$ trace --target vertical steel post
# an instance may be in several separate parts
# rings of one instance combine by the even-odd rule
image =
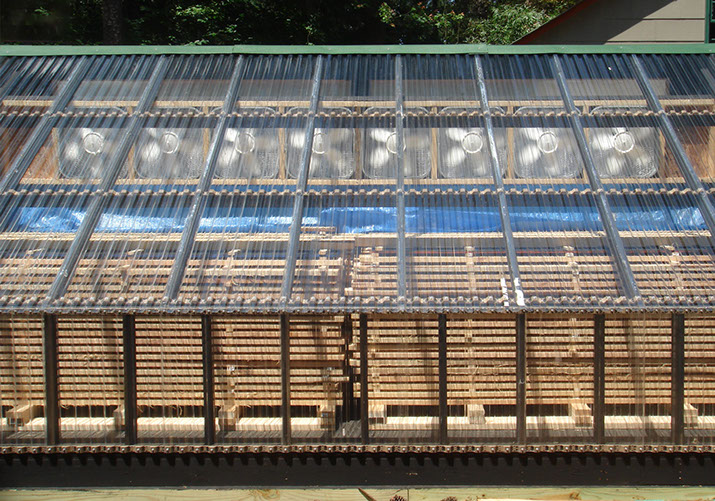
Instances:
[[[526,400],[526,317],[524,313],[516,315],[516,440],[518,444],[526,444],[527,440],[527,423]]]
[[[135,319],[134,315],[126,314],[122,316],[123,332],[123,348],[124,370],[124,401],[125,441],[126,445],[132,445],[137,443],[137,386],[136,363],[136,340]]]
[[[216,431],[215,424],[215,398],[214,377],[213,354],[212,325],[212,320],[210,315],[205,314],[201,316],[202,340],[203,392],[204,412],[204,443],[212,446],[215,442]]]
[[[594,381],[593,426],[594,442],[598,444],[604,443],[605,439],[605,314],[597,314],[594,318],[594,371],[593,375]]]
[[[354,388],[353,369],[350,363],[352,356],[350,346],[352,339],[352,319],[350,315],[346,313],[341,324],[341,336],[343,340],[344,360],[343,358],[344,370],[344,374],[347,381],[344,385],[342,395],[342,408],[341,423],[352,421],[355,414],[353,406],[354,400]]]
[[[280,314],[280,321],[281,341],[280,345],[281,361],[281,407],[282,429],[282,445],[289,445],[291,442],[291,418],[290,395],[290,322],[288,314]]]
[[[368,338],[367,331],[368,327],[367,314],[359,314],[360,354],[360,407],[361,429],[361,440],[362,444],[369,444],[369,415],[368,392]]]
[[[685,318],[683,314],[673,314],[671,327],[672,331],[671,350],[672,350],[671,383],[671,429],[672,441],[674,445],[681,445],[684,441],[684,405],[685,361]]]
[[[445,314],[438,314],[438,378],[439,382],[438,386],[439,396],[439,443],[445,445],[449,443],[448,433],[448,427],[447,370],[447,320]]]
[[[46,441],[47,445],[58,445],[60,442],[60,419],[58,374],[57,315],[45,314],[43,320],[44,375],[45,395],[45,413]]]

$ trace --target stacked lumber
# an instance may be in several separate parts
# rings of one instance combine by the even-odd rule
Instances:
[[[269,411],[265,407],[279,408],[282,402],[281,381],[280,320],[279,316],[257,316],[253,317],[216,317],[213,322],[215,379],[216,383],[216,404],[225,410],[230,410],[233,419],[237,419],[265,414],[276,415],[279,410]],[[342,317],[334,316],[293,316],[290,320],[290,397],[293,416],[299,417],[301,412],[314,416],[322,416],[329,420],[334,414],[336,406],[342,403],[342,393],[346,380],[346,340],[341,329]],[[255,406],[263,409],[254,410]]]
[[[113,259],[90,257],[85,257],[79,260],[74,278],[69,283],[66,298],[71,299],[88,299],[94,303],[103,299],[114,300],[122,297],[126,300],[152,298],[158,299],[163,297],[166,285],[173,263],[173,259],[148,259],[142,256],[143,248],[137,247],[125,252],[126,256],[121,258]]]
[[[527,405],[564,405],[574,403],[593,403],[593,386],[594,322],[592,316],[529,315],[527,319],[526,344],[527,367],[526,372]]]
[[[0,258],[0,299],[8,301],[33,298],[38,301],[45,298],[46,294],[54,281],[63,262],[63,258],[49,258],[45,256],[47,243],[37,242],[24,242],[31,249],[24,251],[25,257],[6,257]]]
[[[632,411],[643,405],[654,405],[669,406],[671,401],[671,316],[650,314],[637,316],[615,315],[606,315],[605,334],[605,405],[628,405]]]
[[[137,406],[142,407],[157,407],[162,408],[203,406],[201,317],[136,316],[136,324]]]
[[[285,272],[286,260],[281,258],[270,259],[256,258],[229,258],[205,260],[190,259],[187,264],[185,277],[179,294],[185,298],[197,297],[204,298],[211,296],[228,300],[238,299],[251,300],[279,299]],[[324,299],[331,296],[336,298],[339,293],[338,280],[345,272],[342,258],[330,258],[322,252],[316,260],[300,259],[296,260],[296,277],[293,289],[293,298]]]
[[[688,254],[669,246],[663,246],[658,254],[629,255],[629,261],[642,295],[660,298],[678,296],[695,296],[711,293],[712,285],[715,281],[715,257],[710,254]]]
[[[368,318],[368,396],[371,418],[380,419],[385,417],[389,406],[394,413],[405,416],[415,415],[417,406],[438,406],[438,337],[436,316],[379,315]],[[352,361],[355,370],[359,372],[359,324],[354,317],[353,335],[354,343],[351,348],[354,355]],[[358,395],[359,383],[355,390]]]
[[[217,316],[212,319],[213,346],[216,405],[224,409],[239,408],[241,413],[237,417],[252,416],[251,406],[281,406],[281,387],[280,318],[276,316],[243,316],[239,317]]]
[[[549,296],[597,297],[612,296],[618,294],[618,284],[610,256],[603,254],[603,249],[596,248],[592,249],[593,253],[583,253],[589,249],[581,249],[577,252],[573,247],[565,246],[561,251],[541,249],[536,251],[520,252],[518,259],[522,289],[527,300],[534,296],[540,297]]]
[[[483,405],[514,405],[516,380],[515,337],[516,322],[514,315],[503,315],[472,317],[466,315],[455,317],[449,316],[447,322],[447,362],[448,406],[462,405],[464,408]]]
[[[58,344],[58,380],[60,404],[64,407],[73,406],[98,406],[103,407],[120,406],[123,402],[123,385],[124,379],[122,325],[121,317],[117,316],[93,317],[61,316],[58,320],[57,340]]]
[[[41,316],[18,316],[0,316],[0,399],[1,405],[15,407],[27,404],[38,405],[44,405],[45,396],[43,370],[43,325]]]
[[[499,298],[504,292],[503,280],[510,281],[505,254],[498,252],[486,255],[471,246],[465,246],[461,251],[457,249],[446,251],[442,254],[427,253],[421,254],[416,251],[408,256],[406,265],[408,297],[435,298],[449,297],[453,298],[462,297],[466,298],[485,297]],[[382,246],[363,248],[355,260],[350,274],[351,280],[346,292],[347,297],[369,298],[392,297],[397,296],[397,258],[393,250],[386,251]]]
[[[712,414],[715,409],[715,315],[699,315],[693,314],[685,316],[685,403],[693,405],[710,407],[708,414]]]

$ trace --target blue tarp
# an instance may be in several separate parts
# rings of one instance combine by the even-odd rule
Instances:
[[[407,206],[406,211],[406,232],[411,233],[495,232],[501,229],[500,215],[497,207],[427,207]],[[289,231],[292,207],[266,207],[209,208],[200,221],[199,232],[254,233],[280,233]],[[303,226],[329,228],[337,233],[358,234],[396,232],[396,209],[392,207],[330,207],[326,208],[306,208],[303,218]],[[602,231],[598,210],[593,207],[543,207],[526,205],[509,207],[513,231]],[[96,232],[170,233],[182,231],[189,208],[168,208],[125,209],[107,210],[100,219]],[[698,209],[693,207],[649,208],[614,206],[613,211],[617,227],[621,230],[680,231],[705,229],[704,221]],[[23,207],[15,210],[11,216],[9,227],[12,231],[68,233],[77,230],[85,215],[85,209],[34,207]]]

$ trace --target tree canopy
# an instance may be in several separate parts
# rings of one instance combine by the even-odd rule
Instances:
[[[0,43],[134,44],[332,44],[473,43],[510,44],[580,0],[346,0],[342,2],[332,0],[26,0],[22,2],[0,2]]]

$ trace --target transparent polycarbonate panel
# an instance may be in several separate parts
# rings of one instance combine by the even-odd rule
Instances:
[[[498,106],[503,107],[510,111],[514,108],[528,105],[564,109],[558,85],[553,75],[551,67],[551,55],[490,55],[481,57],[490,106]]]
[[[82,304],[150,306],[163,297],[168,277],[174,261],[176,250],[190,205],[190,198],[185,195],[142,194],[135,192],[127,195],[114,195],[102,213],[86,248],[77,262],[74,275],[70,280],[64,302],[70,304]]]
[[[188,443],[201,444],[204,440],[201,326],[201,317],[136,316],[137,433],[139,442],[166,445],[177,443]]]
[[[94,57],[88,72],[73,95],[67,109],[71,113],[95,115],[105,119],[120,116],[125,116],[135,110],[151,76],[159,61],[159,57],[155,56],[124,55],[120,56]]]
[[[641,314],[607,315],[605,326],[605,439],[610,443],[645,444],[670,442],[671,432],[671,317],[666,315]]]
[[[340,315],[302,316],[293,314],[290,318],[290,375],[291,435],[293,443],[339,443],[360,441],[356,432],[360,429],[360,423],[356,416],[352,416],[353,403],[352,399],[348,349],[350,341],[350,320]]]
[[[387,306],[397,298],[396,226],[397,216],[395,195],[393,191],[375,189],[368,192],[364,190],[327,193],[311,191],[306,194],[291,300],[293,304],[309,307],[322,304],[329,305],[353,305]]]
[[[281,406],[281,337],[279,316],[213,316],[212,321],[213,349],[215,377],[215,396],[218,409],[217,417],[219,433],[217,437],[221,443],[280,443],[282,435]],[[301,370],[297,366],[292,372]]]
[[[78,228],[93,198],[85,192],[81,194],[51,194],[14,195],[9,198],[5,213],[0,218],[0,303],[9,308],[38,304],[43,301],[56,276]]]
[[[52,183],[47,189],[53,189],[51,185],[62,185],[58,189],[67,189],[67,185],[73,185],[78,189],[93,189],[107,173],[105,169],[110,158],[116,155],[118,143],[127,131],[119,120],[78,116],[61,122],[45,140],[41,149],[30,165],[21,181],[19,186]],[[121,160],[120,170],[123,174],[127,172],[126,159]]]
[[[512,195],[508,197],[510,219],[514,235],[522,287],[527,305],[577,304],[582,305],[611,304],[624,294],[620,286],[620,280],[614,265],[596,204],[592,196],[576,193],[568,194],[564,192],[560,195]]]
[[[405,57],[403,65],[403,87],[405,111],[407,115],[405,136],[408,149],[414,145],[421,152],[415,156],[415,160],[425,165],[416,172],[406,172],[407,181],[416,184],[434,184],[433,179],[485,179],[491,179],[492,175],[489,161],[488,140],[480,115],[481,104],[479,103],[475,61],[472,56],[438,56],[417,55]],[[499,148],[505,150],[505,138],[503,133],[496,136]],[[413,160],[406,158],[406,163],[410,164]]]
[[[211,121],[204,117],[195,117],[185,116],[178,118],[170,118],[165,116],[150,119],[144,123],[144,127],[138,132],[134,146],[129,155],[128,166],[121,171],[115,190],[138,188],[145,190],[193,190],[203,171],[212,136]]]
[[[711,369],[715,363],[715,341],[712,334],[715,330],[715,317],[710,313],[703,314],[690,314],[685,317],[685,378],[684,401],[684,429],[685,443],[693,445],[712,445],[715,440],[715,372]]]
[[[597,172],[604,184],[623,182],[643,183],[682,177],[675,161],[675,157],[663,137],[656,115],[650,108],[638,83],[630,55],[568,55],[560,56],[569,88],[578,110],[581,114],[589,146]],[[665,92],[671,84],[662,77],[650,79],[650,84],[656,93]]]
[[[368,321],[368,411],[370,443],[410,444],[431,443],[437,442],[437,433],[439,428],[438,407],[439,400],[438,367],[438,333],[436,316],[371,316]]]
[[[332,185],[340,185],[339,180],[357,179],[365,177],[364,169],[365,162],[375,163],[366,156],[366,116],[377,109],[382,110],[387,114],[394,110],[394,58],[386,56],[340,56],[326,60],[320,91],[320,97],[309,159],[309,178],[311,183],[319,184],[328,182]],[[289,178],[297,178],[302,166],[300,161],[306,144],[306,131],[298,124],[287,131],[287,158]],[[308,112],[308,108],[293,108],[293,112],[300,115]]]
[[[155,59],[135,56],[125,57],[112,56],[92,59],[86,75],[73,94],[73,99],[60,117],[52,118],[54,127],[49,133],[46,128],[38,127],[32,141],[43,145],[22,177],[21,184],[45,182],[76,184],[83,188],[93,185],[108,174],[105,170],[113,157],[119,154],[116,146],[127,132],[127,118],[141,95],[156,63]],[[122,158],[119,162],[121,170],[126,160]]]
[[[654,90],[673,125],[695,171],[702,179],[711,182],[715,177],[714,148],[715,126],[713,122],[712,111],[715,104],[715,69],[711,54],[703,55],[644,55],[639,57],[651,82],[665,82],[665,85],[654,85]]]
[[[0,444],[9,445],[43,444],[45,440],[45,419],[43,415],[45,400],[45,390],[43,372],[43,325],[41,316],[32,316],[8,315],[0,318],[0,395],[1,414],[0,419]]]
[[[594,325],[593,316],[561,315],[538,314],[527,314],[526,349],[526,376],[527,442],[532,443],[591,443],[593,435],[592,407],[593,403],[593,345]]]
[[[172,56],[169,66],[160,86],[152,111],[162,115],[184,114],[191,115],[202,115],[213,114],[219,111],[222,106],[235,64],[238,58],[231,55],[184,55],[182,56]]]
[[[502,159],[506,158],[505,170],[508,182],[531,185],[560,186],[566,184],[581,184],[585,182],[582,156],[569,122],[565,116],[565,105],[552,69],[550,56],[490,56],[482,58],[489,101],[495,116],[495,140]],[[507,153],[501,152],[500,142],[506,146]]]
[[[680,177],[677,167],[657,125],[655,118],[645,107],[627,106],[597,106],[592,108],[583,120],[589,147],[593,158],[596,171],[605,185],[616,183],[620,180],[642,184],[656,181],[658,177],[664,181],[669,178]]]
[[[506,258],[505,242],[501,230],[501,221],[496,196],[480,194],[478,190],[464,191],[449,190],[432,193],[411,192],[406,198],[406,279],[408,304],[416,308],[474,308],[502,306],[508,298],[506,293],[512,281]]]
[[[451,316],[447,317],[447,401],[449,413],[448,422],[448,436],[451,444],[511,443],[515,440],[516,420],[515,412],[516,396],[516,324],[514,315],[464,316]]]
[[[600,106],[633,107],[640,108],[649,106],[635,76],[630,55],[626,54],[575,54],[573,55],[559,55],[568,87],[578,109],[586,113],[593,108]],[[667,84],[663,79],[651,82],[656,91],[666,88]]]
[[[666,195],[653,193],[645,194],[622,193],[609,195],[610,203],[618,229],[624,242],[631,267],[642,296],[653,304],[712,304],[712,284],[715,277],[715,250],[712,244],[712,239],[692,194],[672,193]]]
[[[33,136],[34,128],[43,120],[52,120],[47,116],[58,93],[64,86],[69,76],[80,60],[79,58],[51,58],[31,57],[29,58],[14,58],[14,64],[7,71],[3,85],[0,89],[0,175],[5,175],[22,150],[29,138]],[[38,141],[43,142],[47,137],[41,137]]]
[[[232,193],[212,194],[201,217],[192,251],[189,256],[185,275],[178,297],[186,303],[224,308],[262,309],[277,305],[280,299],[288,242],[288,234],[293,214],[293,195],[286,192]]]
[[[300,170],[300,154],[294,151],[300,149],[304,139],[317,59],[310,56],[244,56],[244,67],[238,93],[238,113],[230,119],[226,132],[220,143],[212,185],[218,189],[230,189],[246,185],[258,190],[263,186],[292,185],[296,175]]]
[[[121,442],[124,425],[124,379],[122,321],[120,316],[89,317],[73,316],[59,316],[57,334],[58,356],[58,388],[61,413],[61,439],[63,443],[88,445],[115,444]]]

